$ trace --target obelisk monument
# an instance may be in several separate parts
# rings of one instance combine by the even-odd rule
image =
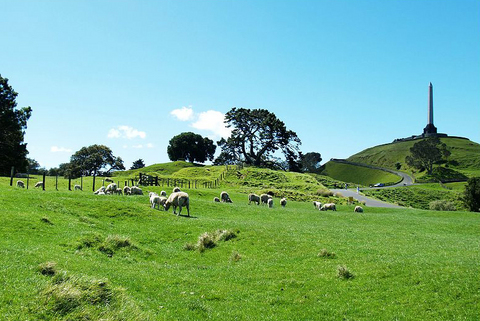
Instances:
[[[426,137],[431,136],[436,136],[437,132],[437,128],[434,126],[433,121],[433,86],[431,82],[430,81],[429,87],[429,91],[428,112],[428,121],[427,125],[424,129],[423,137],[424,136]]]

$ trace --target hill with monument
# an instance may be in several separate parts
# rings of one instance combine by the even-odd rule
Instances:
[[[396,139],[391,143],[384,144],[369,148],[353,155],[344,160],[332,159],[324,165],[324,174],[336,179],[349,177],[351,182],[362,184],[361,179],[356,177],[361,166],[355,166],[355,164],[362,164],[375,167],[379,167],[391,170],[397,170],[412,174],[418,181],[427,180],[442,181],[446,182],[451,181],[464,181],[469,177],[480,176],[480,144],[469,140],[468,138],[448,135],[444,133],[438,133],[434,124],[433,111],[433,86],[430,82],[429,87],[428,114],[428,122],[422,133],[403,138]],[[447,147],[451,154],[446,161],[436,165],[435,173],[434,177],[426,177],[425,172],[419,172],[406,164],[405,159],[410,154],[410,150],[416,142],[430,137],[438,137]]]

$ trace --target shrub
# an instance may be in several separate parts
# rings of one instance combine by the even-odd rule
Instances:
[[[429,203],[429,206],[430,210],[441,211],[456,211],[456,207],[454,203],[449,201],[443,200],[437,200]]]
[[[473,177],[469,179],[468,179],[466,187],[465,185],[465,190],[463,199],[465,203],[465,204],[470,211],[476,212],[480,212],[480,177]]]
[[[57,272],[56,267],[56,263],[54,262],[47,262],[40,264],[38,267],[39,272],[43,275],[52,276],[56,274]]]
[[[332,191],[325,189],[319,189],[316,191],[316,195],[318,195],[324,197],[330,197],[334,195]]]
[[[353,279],[354,277],[354,275],[351,271],[350,273],[349,269],[344,265],[337,267],[337,277],[343,279],[347,280],[348,279]]]
[[[323,249],[318,253],[318,257],[321,257],[331,259],[336,258],[336,254],[333,252],[329,252],[328,250],[324,249]]]

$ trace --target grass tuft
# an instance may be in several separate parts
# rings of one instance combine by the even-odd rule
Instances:
[[[197,244],[197,248],[201,253],[208,249],[214,248],[217,244],[216,245],[216,240],[215,235],[213,235],[207,232],[204,232],[199,238]]]
[[[355,277],[353,273],[344,265],[337,267],[337,277],[345,280],[352,279]]]
[[[336,254],[333,252],[329,252],[328,250],[324,249],[323,249],[318,253],[318,257],[329,258],[327,259],[332,259],[336,258]]]
[[[57,272],[56,267],[56,263],[51,261],[40,264],[38,267],[38,270],[42,275],[51,276],[55,275]]]
[[[193,243],[186,243],[183,247],[184,250],[188,251],[192,251],[196,250],[196,245]]]
[[[138,247],[134,244],[132,242],[129,237],[122,236],[116,235],[109,235],[103,242],[99,247],[98,249],[102,252],[106,254],[111,257],[117,251],[120,249],[124,248],[129,249],[138,249]]]
[[[41,221],[42,222],[50,225],[54,225],[53,224],[49,219],[48,217],[43,217],[40,219]]]
[[[242,257],[237,251],[234,251],[231,256],[230,259],[230,261],[234,262],[238,262]]]
[[[234,231],[226,230],[217,230],[215,234],[216,234],[216,241],[227,241],[229,240],[237,237],[236,233]]]
[[[93,232],[88,232],[90,233],[86,233],[76,241],[75,247],[78,251],[79,250],[83,248],[90,248],[98,246],[102,241],[103,237],[103,236],[97,233]]]

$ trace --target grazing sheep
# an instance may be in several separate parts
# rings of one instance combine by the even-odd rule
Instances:
[[[131,195],[143,195],[143,193],[142,189],[136,186],[132,186],[130,189],[131,191]]]
[[[220,195],[220,199],[222,202],[233,203],[231,199],[230,198],[228,193],[224,191],[222,191]]]
[[[320,209],[320,211],[325,211],[329,210],[336,211],[336,205],[333,203],[326,203],[328,204],[324,204]]]
[[[273,198],[269,198],[267,202],[268,207],[271,208],[273,207]]]
[[[100,193],[99,191],[97,195],[105,195],[107,194],[103,191],[100,191]]]
[[[313,206],[314,204],[315,209],[320,210],[321,206],[322,208],[322,203],[318,201],[313,201]]]
[[[105,181],[108,182],[113,183],[114,182],[113,179],[109,178],[105,178]]]
[[[252,193],[251,195],[250,193],[248,197],[249,201],[249,205],[252,202],[256,203],[258,206],[260,203],[260,196],[257,195]]]
[[[131,188],[128,186],[124,186],[123,190],[123,194],[126,195],[131,195]]]
[[[162,196],[166,197],[167,196],[166,192],[162,190],[160,194],[160,196]]]
[[[171,205],[172,207],[173,205],[173,213],[178,215],[177,216],[181,214],[182,207],[185,206],[187,209],[188,216],[190,216],[189,211],[189,196],[187,193],[183,192],[173,192],[168,198],[164,205],[165,211],[166,209],[167,212]],[[176,209],[177,205],[179,208],[179,210],[178,214],[176,214]]]
[[[220,202],[220,199],[218,197],[214,197],[213,201],[214,199],[214,202]]]
[[[173,193],[178,192],[180,192],[181,191],[179,187],[175,187],[173,190]]]
[[[25,186],[24,182],[20,180],[18,180],[16,184],[17,187],[24,188]]]
[[[354,212],[363,213],[363,208],[360,206],[355,206],[354,211]]]
[[[265,204],[267,204],[268,200],[269,199],[273,197],[267,194],[262,194],[260,197],[262,205]]]
[[[123,193],[122,194],[122,189],[117,187],[117,189],[113,192],[118,195],[122,195]]]
[[[110,194],[114,193],[117,189],[117,184],[113,183],[109,184],[106,188],[105,192],[106,194]]]
[[[287,203],[287,199],[286,198],[282,198],[280,201],[280,205],[283,207],[285,207]]]
[[[163,207],[167,199],[166,197],[160,196],[153,192],[150,192],[149,195],[150,196],[150,200],[151,208],[155,208],[157,206],[159,210],[161,205],[163,209]]]
[[[43,182],[39,181],[41,182],[37,182],[34,187],[37,188],[38,187],[42,187],[43,189]]]
[[[105,195],[105,187],[103,186],[101,187],[96,191],[95,190],[94,194],[99,195],[101,194],[99,193],[104,193],[101,195]]]
[[[79,185],[74,185],[74,190],[82,190],[81,186]]]

